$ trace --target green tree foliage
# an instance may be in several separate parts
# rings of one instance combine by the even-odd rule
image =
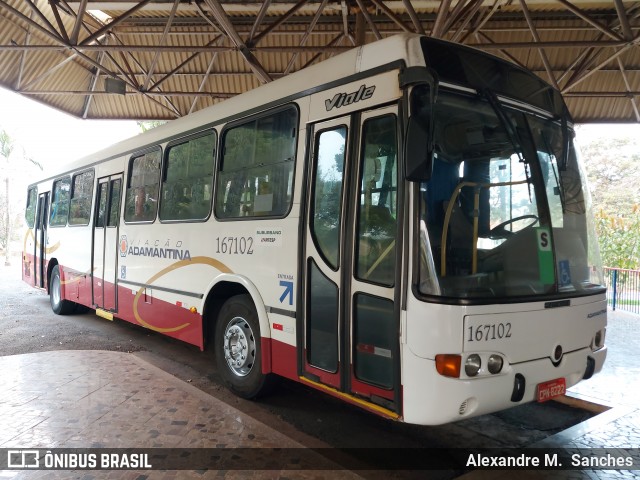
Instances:
[[[640,269],[640,139],[632,137],[609,138],[604,136],[581,138],[581,146],[591,190],[598,234],[603,262],[605,266],[617,268]]]
[[[157,127],[167,123],[167,121],[159,120],[148,120],[146,121],[138,121],[137,123],[140,129],[143,133]]]
[[[618,215],[606,212],[605,210],[601,209],[596,212],[596,224],[599,236],[601,252],[605,265],[618,268],[629,269],[636,269],[640,268],[640,206],[634,205],[631,210],[629,215]]]

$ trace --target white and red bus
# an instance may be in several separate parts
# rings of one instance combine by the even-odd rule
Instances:
[[[275,375],[295,380],[387,417],[417,424],[440,424],[563,394],[569,387],[601,370],[605,358],[606,300],[584,173],[575,147],[572,121],[560,93],[528,71],[474,49],[416,35],[400,35],[358,48],[88,156],[29,186],[23,258],[23,280],[49,292],[54,313],[67,314],[84,305],[101,316],[125,320],[203,348],[213,348],[224,383],[237,394],[250,399],[264,393]]]

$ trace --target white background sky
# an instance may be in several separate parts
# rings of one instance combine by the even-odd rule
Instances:
[[[29,156],[43,165],[46,169],[55,164],[59,165],[73,161],[85,155],[95,152],[112,144],[140,133],[140,129],[135,121],[95,120],[81,120],[4,89],[0,87],[0,128],[8,132],[17,148],[23,147]]]

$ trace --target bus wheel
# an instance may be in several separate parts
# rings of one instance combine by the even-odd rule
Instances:
[[[222,306],[217,320],[214,341],[215,356],[219,372],[226,387],[239,396],[248,399],[255,398],[266,392],[272,381],[271,376],[262,373],[261,362],[261,345],[260,328],[257,314],[250,295],[238,295],[228,299]]]
[[[60,276],[59,265],[54,265],[51,275],[49,288],[51,308],[55,314],[62,315],[67,315],[74,311],[75,307],[74,302],[62,299],[62,292]]]

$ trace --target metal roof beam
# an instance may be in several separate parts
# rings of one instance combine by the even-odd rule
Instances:
[[[472,46],[478,48],[491,50],[496,49],[517,49],[540,48],[573,48],[602,47],[622,47],[628,43],[624,41],[587,41],[542,41],[536,44],[529,42],[498,42],[486,44],[482,43],[474,44],[469,44]]]
[[[343,35],[349,39],[353,46],[356,46],[356,42],[354,38],[349,29],[349,22],[348,17],[349,13],[347,5],[346,0],[341,0],[341,6],[342,28]],[[334,33],[336,32],[331,32]]]
[[[157,50],[161,52],[225,52],[239,50],[235,47],[231,46],[212,46],[207,44],[203,45],[188,46],[182,45],[161,46],[147,45],[130,45],[126,44],[118,45],[104,45],[98,44],[77,46],[71,47],[64,45],[35,44],[27,45],[11,45],[0,45],[0,51],[66,51],[71,50],[81,52],[107,51],[112,52],[154,52]],[[294,52],[305,53],[322,51],[323,52],[340,53],[351,49],[353,47],[341,46],[288,46],[268,46],[247,48],[248,51],[259,52]],[[624,44],[624,42],[610,42],[614,46],[619,46]],[[564,42],[555,42],[555,47],[562,47]],[[523,44],[518,48],[529,48],[532,44]],[[591,44],[594,42],[582,42],[586,44]]]
[[[352,36],[345,36],[344,34],[340,34],[332,40],[328,45],[330,47],[336,45],[341,44],[345,37],[346,38],[350,38],[353,43],[354,40]],[[302,70],[303,69],[313,64],[319,58],[322,56],[322,53],[317,53],[319,54],[314,55],[306,64],[302,66]]]
[[[238,95],[242,92],[207,92],[175,91],[150,91],[146,92],[136,91],[127,91],[123,96],[168,97],[200,97],[223,98],[230,98]],[[116,96],[122,96],[122,94],[104,91],[80,90],[30,90],[18,92],[23,95],[32,96],[50,95],[55,96]],[[176,109],[171,112],[181,115]]]
[[[402,0],[403,4],[409,15],[414,26],[416,32],[425,35],[425,31],[410,0]]]
[[[624,7],[622,0],[614,0],[614,3],[622,31],[625,39],[629,40],[633,40],[633,35],[627,14]]]
[[[18,76],[15,89],[19,90],[21,87],[24,71],[27,53],[25,50],[20,56]],[[30,43],[31,35],[31,30],[30,26],[27,26],[25,33],[24,45],[28,45]]]
[[[161,39],[158,45],[164,45],[166,42],[167,36],[171,28],[172,23],[176,13],[180,0],[175,0],[169,16],[167,20],[163,34]],[[148,71],[147,77],[142,87],[145,91],[148,86],[154,71],[157,65],[160,54],[157,50]]]
[[[218,53],[214,53],[210,61],[206,72],[199,86],[198,93],[202,93],[205,85],[209,77],[215,63]],[[195,97],[193,101],[188,113],[192,113],[196,107],[199,97]]]
[[[153,91],[157,89],[160,85],[170,78],[172,75],[180,70],[185,66],[196,58],[202,52],[196,52],[178,65],[161,79],[154,83],[149,89],[149,91]],[[210,41],[208,45],[213,45],[219,41],[222,37],[222,34]]]
[[[207,5],[212,12],[217,21],[244,58],[247,63],[262,83],[267,83],[273,81],[257,59],[249,49],[239,35],[218,0],[204,0]]]
[[[568,92],[562,95],[567,98],[631,98],[634,96],[640,96],[640,91],[628,91],[624,92],[614,91],[581,91],[579,92]]]
[[[616,59],[628,94],[629,94],[629,99],[637,121],[640,122],[640,112],[636,103],[634,96],[631,92],[631,87],[625,71],[625,68],[619,56]]]
[[[522,68],[526,68],[526,66],[516,58],[509,53],[504,49],[498,49],[501,54],[506,58],[517,65],[521,66]],[[485,34],[480,31],[475,34],[476,38],[483,38],[488,41],[490,45],[496,45],[496,43],[489,37]]]
[[[84,106],[83,107],[82,118],[86,120],[93,98],[93,94],[88,94],[85,98]],[[100,76],[97,68],[91,79],[89,89],[91,92],[95,92],[98,80]],[[106,52],[100,52],[98,56],[97,61],[101,63]]]
[[[303,35],[299,43],[299,46],[304,46],[311,32],[314,28],[320,16],[326,5],[328,0],[322,0],[322,1],[308,27],[308,30]],[[299,56],[299,52],[295,52],[293,55],[284,71],[284,74],[287,75],[290,71]]]
[[[263,3],[261,8],[257,15],[249,34],[246,44],[250,46],[254,44],[254,38],[259,28],[263,21],[269,7],[271,3],[271,0],[265,0]]]
[[[595,28],[615,40],[623,40],[623,38],[615,32],[591,18],[590,16],[583,11],[566,0],[555,0],[563,5],[570,11],[579,17],[586,22],[590,24]]]
[[[380,10],[400,28],[405,32],[412,33],[412,31],[397,15],[380,0],[370,0],[373,4],[377,6]]]
[[[475,0],[474,2],[469,4],[469,8],[465,8],[465,11],[460,16],[460,24],[451,38],[452,41],[457,42],[462,33],[467,27],[469,23],[474,17],[477,13],[480,7],[482,6],[483,0]]]
[[[130,9],[121,15],[99,29],[91,35],[80,42],[79,46],[83,46],[91,43],[95,39],[100,37],[111,30],[116,26],[124,21],[151,1],[152,0],[144,0],[139,2]]]
[[[442,36],[442,30],[447,18],[447,16],[449,13],[449,9],[451,4],[451,0],[442,0],[441,4],[437,12],[437,15],[431,32],[431,36],[438,38]],[[459,0],[459,3],[465,1],[463,0]]]
[[[77,44],[79,36],[80,30],[84,23],[83,19],[85,14],[88,0],[82,0],[79,4],[73,29],[71,35],[70,39],[70,43]]]
[[[368,12],[365,5],[364,6],[363,0],[356,0],[358,5],[360,9],[360,13],[365,20],[367,24],[368,24],[377,40],[380,40],[382,37],[380,33]]]
[[[477,22],[472,28],[468,30],[466,34],[460,41],[460,43],[466,43],[466,41],[470,36],[475,34],[479,32],[485,25],[498,9],[500,5],[501,0],[495,0],[493,6],[489,9],[486,12]]]
[[[57,32],[55,33],[43,27],[32,19],[10,5],[4,0],[0,0],[0,8],[4,8],[23,21],[28,25],[33,27],[47,37],[53,40],[57,43],[62,42],[62,39]],[[33,13],[39,12],[41,14],[42,14],[36,7]]]
[[[535,43],[538,44],[540,43],[540,38],[533,22],[528,8],[526,4],[525,0],[520,0],[521,8],[522,6],[523,13],[531,31]],[[537,48],[546,71],[552,84],[555,88],[559,88],[556,79],[554,75],[548,58],[543,48]]]
[[[67,43],[69,43],[69,37],[66,31],[66,29],[59,12],[58,7],[59,0],[50,0],[49,4],[50,4],[51,9],[55,19],[58,26],[59,33],[61,34],[63,40]]]
[[[133,76],[131,67],[124,53],[120,54],[125,67],[121,66],[119,61],[117,61],[111,53],[105,52],[106,57],[111,61],[113,65],[123,77],[127,79],[130,86],[135,89],[139,88],[134,75]],[[77,26],[78,30],[76,37],[76,42],[79,35],[79,29],[83,28],[90,35],[94,35],[88,23],[84,21],[84,17],[85,11],[81,5],[77,14],[74,11],[66,2],[65,0],[62,0],[70,15],[75,16],[74,32]],[[122,43],[121,41],[115,33],[112,32],[104,36],[107,43],[110,35],[118,42]],[[98,24],[94,27],[98,29],[104,25],[98,20],[91,16],[87,17]],[[103,56],[98,62],[99,65],[103,65]],[[95,44],[102,45],[99,39],[95,40]]]
[[[42,22],[48,31],[50,31],[53,36],[59,40],[65,40],[61,34],[61,33],[57,31],[40,9],[30,0],[23,0],[28,4],[32,11]]]
[[[301,0],[293,6],[289,11],[280,17],[272,23],[257,35],[253,37],[252,41],[253,45],[259,43],[262,38],[276,28],[288,20],[299,9],[306,4],[310,0]]]
[[[574,88],[580,83],[598,71],[607,64],[621,55],[631,48],[634,44],[630,43],[619,50],[612,55],[609,55],[606,59],[596,66],[589,70],[569,84],[565,86],[562,90],[563,95],[567,91]]]

